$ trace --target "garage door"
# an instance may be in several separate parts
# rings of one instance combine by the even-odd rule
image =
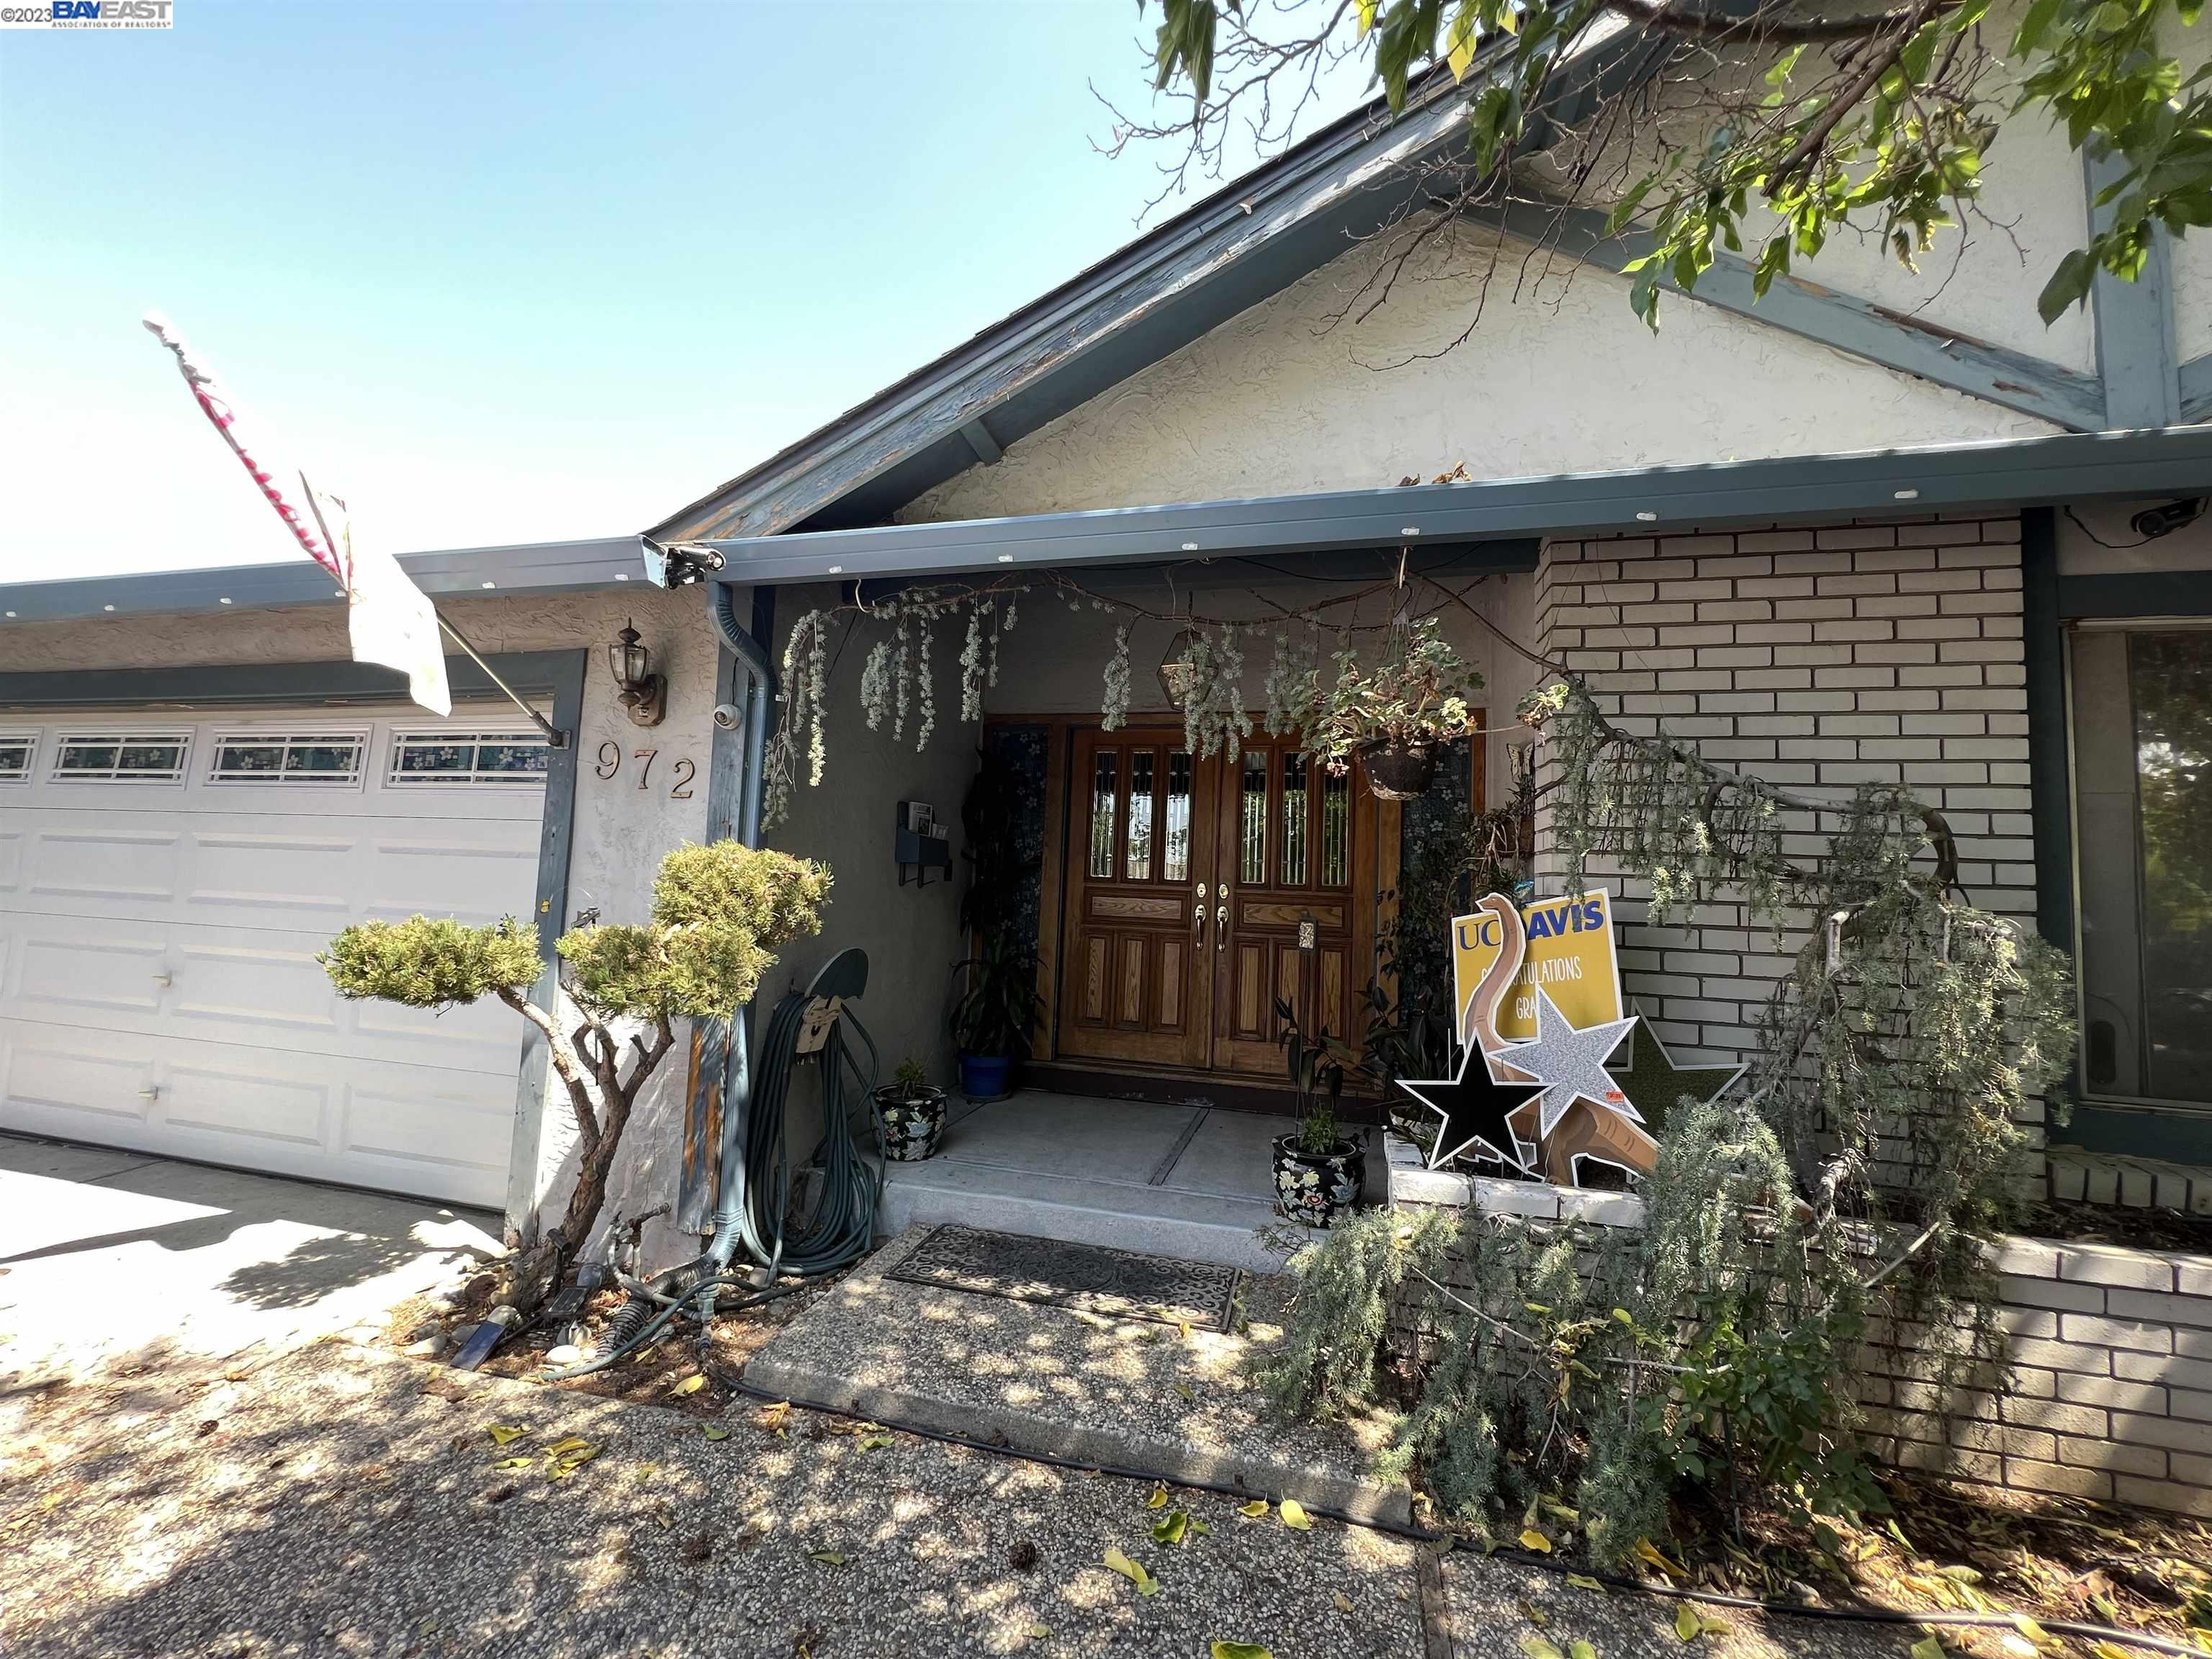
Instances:
[[[336,998],[313,957],[349,921],[428,914],[479,923],[532,910],[548,751],[537,734],[493,714],[370,719],[323,712],[209,721],[105,714],[0,724],[0,1127],[496,1207],[505,1192],[523,1027],[513,1012],[495,1003],[434,1014]]]

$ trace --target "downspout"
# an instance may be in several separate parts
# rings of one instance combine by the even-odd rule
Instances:
[[[741,787],[735,837],[748,847],[757,847],[761,830],[764,758],[772,728],[777,682],[769,654],[775,617],[775,589],[764,585],[754,585],[752,627],[750,631],[738,623],[732,584],[710,580],[710,612],[720,639],[738,659],[745,677],[744,700],[739,713],[745,732]]]

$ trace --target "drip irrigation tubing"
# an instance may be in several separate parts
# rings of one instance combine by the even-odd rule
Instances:
[[[2001,1613],[1823,1605],[1766,1600],[1686,1586],[1656,1584],[1615,1574],[1592,1571],[1531,1552],[1500,1548],[1486,1555],[1553,1574],[1591,1578],[1609,1588],[1735,1610],[1810,1620],[1900,1626],[1935,1626],[2017,1630],[2020,1617]],[[881,1416],[872,1416],[763,1389],[717,1371],[714,1380],[736,1393],[760,1401],[877,1425],[929,1440],[1065,1469],[1201,1491],[1247,1500],[1260,1495],[1237,1484],[1177,1475],[1019,1449]],[[2075,1620],[2038,1618],[2033,1623],[2051,1633],[2134,1646],[2179,1659],[2206,1659],[2203,1650],[2165,1638]],[[1332,1506],[1301,1501],[1311,1515],[1428,1545],[1456,1544],[1456,1534],[1373,1517],[1361,1516]]]

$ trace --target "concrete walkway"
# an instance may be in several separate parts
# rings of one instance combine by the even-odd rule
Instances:
[[[104,1365],[143,1364],[164,1357],[219,1358],[256,1346],[273,1352],[362,1324],[380,1324],[390,1308],[498,1253],[499,1218],[483,1212],[185,1164],[137,1153],[0,1135],[0,1380],[79,1375]]]

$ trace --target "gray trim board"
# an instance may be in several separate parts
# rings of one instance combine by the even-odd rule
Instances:
[[[2031,812],[2039,931],[2045,940],[2071,954],[2075,948],[2073,901],[2074,874],[2063,633],[2059,607],[2056,514],[2051,507],[2038,507],[2022,514],[2021,565],[2026,689],[2029,730],[2035,734],[2029,746]]]
[[[341,597],[329,574],[305,558],[263,564],[0,585],[0,639],[7,621],[29,622],[128,615],[208,611],[337,604]],[[634,535],[611,538],[449,550],[403,556],[398,562],[422,591],[434,596],[495,590],[505,594],[602,589],[646,578],[640,544]]]
[[[2171,426],[2184,418],[2172,307],[2169,237],[2163,227],[2153,222],[2151,246],[2142,270],[2130,283],[2099,267],[2093,278],[2092,296],[2099,374],[2104,391],[2103,426],[2116,430]],[[2092,234],[2111,222],[2112,206],[2097,204],[2097,195],[2126,170],[2124,159],[2114,152],[2100,156],[2087,146],[2081,153]]]
[[[2001,509],[2131,496],[2212,493],[2212,428],[2183,427],[2163,431],[2072,434],[1960,446],[1263,498],[722,540],[721,582],[772,583],[1146,562],[1435,544],[1514,542],[1490,554],[1500,568],[1526,569],[1526,538],[1674,531],[1953,510]]]
[[[2212,353],[2190,360],[2180,365],[2178,374],[2180,418],[2185,422],[2195,423],[2212,415]]]
[[[136,707],[195,710],[292,703],[374,704],[406,702],[404,680],[391,670],[341,660],[155,668],[0,673],[0,708],[35,708]],[[565,915],[572,850],[578,745],[573,742],[550,751],[532,921],[550,967],[532,993],[532,1000],[550,1011],[558,1005],[551,947]],[[540,1032],[525,1022],[517,1064],[518,1103],[510,1155],[506,1218],[511,1228],[534,1224],[535,1184],[548,1067]],[[588,652],[579,649],[490,654],[487,661],[517,692],[550,698],[553,724],[565,732],[577,732]],[[459,696],[497,695],[487,674],[466,658],[449,658],[448,681]]]
[[[1752,263],[1723,252],[1700,279],[1691,298],[1879,364],[2085,433],[2113,425],[2170,425],[2170,421],[2106,422],[2105,394],[2094,379],[2043,359],[1947,331],[1924,320],[1790,276],[1777,277],[1764,298],[1753,298]],[[1633,231],[1607,238],[1604,215],[1587,209],[1519,199],[1480,216],[1519,240],[1556,248],[1561,253],[1617,274],[1626,262],[1651,252],[1653,238]]]
[[[2057,616],[2069,620],[2101,620],[2168,616],[2198,617],[2212,615],[2212,571],[2159,571],[2058,578],[2055,586]]]
[[[560,992],[554,942],[565,929],[580,743],[574,739],[550,751],[533,917],[547,969],[532,992],[531,1001],[558,1018]],[[544,1038],[535,1024],[525,1021],[522,1054],[518,1067],[516,1110],[508,1174],[507,1213],[510,1225],[519,1228],[526,1242],[534,1242],[538,1228],[537,1179],[550,1071]],[[529,654],[549,659],[553,724],[562,732],[580,732],[581,701],[590,653],[581,649]],[[493,656],[490,664],[519,690],[526,690]]]

